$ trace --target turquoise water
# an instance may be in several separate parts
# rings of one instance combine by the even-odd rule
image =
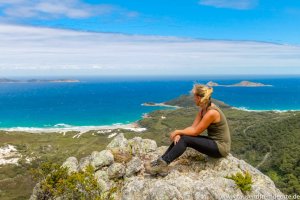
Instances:
[[[271,87],[214,87],[213,97],[235,107],[252,110],[300,110],[300,76],[202,76],[196,77],[97,77],[76,77],[82,82],[74,83],[0,83],[0,128],[21,127],[46,127],[68,126],[92,126],[109,125],[117,123],[129,123],[140,119],[143,114],[150,112],[156,109],[165,109],[167,108],[149,107],[140,105],[145,102],[163,102],[177,97],[182,94],[187,94],[191,89],[194,82],[205,83],[212,81],[222,84],[233,84],[245,80],[274,85]]]

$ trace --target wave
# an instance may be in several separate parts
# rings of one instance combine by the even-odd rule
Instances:
[[[19,132],[40,133],[65,133],[70,131],[74,131],[82,133],[94,130],[100,131],[103,130],[124,129],[129,130],[136,132],[142,132],[146,130],[146,128],[139,127],[136,123],[132,123],[126,124],[117,123],[112,125],[92,126],[73,126],[68,124],[60,123],[61,124],[57,124],[52,127],[43,128],[37,127],[20,127],[4,128],[0,128],[1,131],[15,132]]]
[[[72,125],[61,123],[57,124],[55,124],[54,127],[61,128],[68,128],[72,127]]]
[[[289,112],[293,112],[300,111],[300,110],[276,110],[272,109],[268,110],[258,110],[250,109],[246,107],[232,107],[233,109],[245,111],[250,112],[274,112],[278,113]]]

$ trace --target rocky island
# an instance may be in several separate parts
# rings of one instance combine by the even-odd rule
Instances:
[[[242,81],[238,83],[230,85],[221,85],[215,82],[210,81],[205,85],[211,86],[209,87],[217,86],[232,87],[258,87],[273,86],[271,85],[267,85],[260,83],[253,82],[247,81]]]

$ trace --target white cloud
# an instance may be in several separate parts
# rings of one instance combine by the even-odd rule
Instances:
[[[219,8],[225,8],[238,9],[242,10],[246,9],[250,9],[256,6],[258,0],[200,0],[199,3],[200,5],[211,6]]]
[[[64,74],[91,75],[118,74],[122,75],[131,74],[143,74],[147,75],[154,74],[173,74],[180,75],[188,74],[257,73],[296,73],[300,74],[300,47],[259,42],[229,41],[198,40],[185,38],[171,37],[114,34],[110,33],[101,33],[81,32],[66,30],[8,25],[0,24],[0,75],[11,74],[19,75],[26,74],[44,74],[51,75]]]
[[[46,0],[48,1],[40,0],[34,0],[30,1],[22,0],[15,0],[11,1],[5,0],[0,0],[0,8],[2,7],[5,17],[10,18],[18,19],[29,18],[43,18],[41,19],[53,18],[66,17],[74,19],[81,18],[87,18],[92,16],[96,16],[113,13],[114,12],[119,12],[121,9],[126,15],[132,12],[122,10],[122,9],[115,6],[103,4],[101,5],[95,5],[84,3],[79,0]]]

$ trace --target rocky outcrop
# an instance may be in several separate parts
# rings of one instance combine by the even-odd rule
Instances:
[[[284,199],[282,194],[275,186],[271,179],[263,174],[258,170],[245,162],[234,157],[230,154],[224,158],[216,159],[208,157],[192,149],[188,149],[182,156],[170,164],[170,173],[164,177],[156,177],[145,173],[144,163],[155,159],[164,153],[167,147],[157,147],[155,141],[138,137],[128,140],[124,137],[122,133],[113,138],[107,149],[100,152],[93,152],[91,156],[85,158],[78,164],[77,159],[73,157],[67,159],[63,166],[69,166],[70,173],[77,170],[82,170],[87,163],[92,163],[96,168],[95,177],[103,191],[107,191],[112,187],[114,187],[116,182],[121,183],[120,192],[115,198],[125,200],[165,200],[170,199],[185,200],[228,199],[239,198],[256,199],[264,197],[266,199]],[[252,177],[252,191],[245,194],[238,188],[233,180],[226,178],[226,176],[246,171],[250,173]],[[127,155],[131,155],[129,159],[114,159],[118,154]],[[35,194],[33,194],[31,199],[34,199]]]

